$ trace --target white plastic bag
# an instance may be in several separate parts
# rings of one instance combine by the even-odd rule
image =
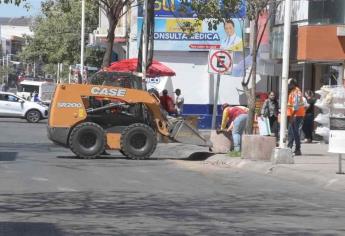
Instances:
[[[318,114],[314,120],[316,122],[323,125],[328,126],[329,126],[330,121],[329,117],[330,119],[329,113],[324,114],[320,113],[321,114]]]
[[[316,128],[315,133],[319,135],[324,137],[328,137],[329,135],[330,129],[327,127],[317,127],[317,130]]]
[[[265,117],[261,116],[257,118],[259,130],[259,134],[263,136],[267,136],[271,135],[271,133],[269,119]]]

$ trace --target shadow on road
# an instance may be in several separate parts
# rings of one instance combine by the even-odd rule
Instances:
[[[0,161],[15,161],[17,157],[18,153],[16,152],[0,152]]]
[[[31,236],[42,235],[57,236],[64,235],[55,225],[50,223],[32,222],[0,222],[0,233],[1,235],[12,236]]]
[[[203,161],[216,154],[209,152],[194,152],[196,153],[192,153],[189,157],[181,159],[181,160],[192,161]]]
[[[194,153],[193,153],[187,157],[177,157],[173,158],[165,157],[151,157],[147,159],[139,160],[142,161],[156,161],[171,160],[175,160],[194,161],[203,161],[212,156],[216,154],[208,152],[196,152]],[[103,155],[92,159],[101,160],[101,159],[108,160],[112,159],[117,160],[127,160],[136,161],[136,159],[131,159],[124,156],[120,154],[121,155],[115,155],[112,154],[108,155]],[[86,159],[80,158],[74,155],[67,155],[65,156],[58,156],[55,158],[62,159],[76,159],[85,160],[89,160],[91,159]]]
[[[10,124],[17,123],[21,124],[36,125],[47,125],[47,121],[43,120],[40,121],[36,123],[30,123],[24,119],[12,120],[4,120],[0,119],[0,123],[12,123]]]
[[[58,156],[55,158],[62,159],[72,159],[89,160],[96,160],[94,159],[98,160],[105,159],[105,160],[112,159],[120,159],[118,160],[123,159],[121,160],[125,159],[129,159],[124,156],[118,155],[117,156],[113,155],[103,155],[95,158],[89,159],[80,158],[80,157],[73,155],[68,155],[64,156]]]

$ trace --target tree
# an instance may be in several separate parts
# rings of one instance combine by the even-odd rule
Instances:
[[[79,1],[69,0],[48,0],[42,2],[41,9],[42,15],[36,18],[31,28],[34,33],[33,37],[27,36],[26,38],[27,44],[21,54],[22,58],[28,61],[40,60],[45,64],[52,64],[63,63],[69,65],[78,63],[80,60],[80,38],[81,6]],[[85,16],[86,24],[86,35],[96,29],[98,24],[98,5],[91,0],[86,1],[86,11]],[[54,68],[51,66],[47,66],[44,68]]]
[[[4,1],[0,0],[0,4],[4,3],[7,4],[14,4],[18,6],[23,2],[27,1],[25,0],[2,0]]]
[[[109,66],[111,62],[111,58],[115,36],[115,30],[122,16],[125,15],[135,1],[136,0],[101,0],[97,1],[100,7],[105,13],[106,14],[109,25],[107,36],[106,48],[103,59],[102,66],[105,67]]]
[[[257,55],[263,33],[258,35],[260,29],[258,23],[260,15],[271,3],[274,4],[274,0],[248,0],[244,2],[243,0],[223,0],[221,5],[218,0],[201,0],[199,1],[184,1],[180,10],[180,11],[184,11],[189,8],[196,14],[197,18],[194,24],[199,24],[199,20],[206,20],[210,29],[217,29],[218,23],[223,23],[228,19],[236,17],[242,8],[243,4],[245,4],[246,17],[253,25],[251,52],[252,56],[252,64],[249,76],[245,73],[242,80],[242,86],[247,99],[249,111],[246,131],[250,134],[252,133],[255,114],[256,85],[257,65]],[[185,29],[193,29],[193,25],[186,25]],[[267,20],[264,27],[266,27],[268,20]]]

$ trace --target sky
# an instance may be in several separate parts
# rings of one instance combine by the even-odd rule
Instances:
[[[30,10],[28,11],[22,6],[16,6],[13,4],[0,4],[0,17],[15,17],[30,16],[34,16],[38,14],[40,10],[40,6],[41,0],[26,0],[26,3],[30,4],[31,6]]]

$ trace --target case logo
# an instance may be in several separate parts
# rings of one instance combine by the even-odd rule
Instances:
[[[127,90],[125,89],[115,89],[104,88],[96,87],[92,87],[91,89],[91,93],[94,95],[103,95],[107,96],[122,97],[126,95]]]

